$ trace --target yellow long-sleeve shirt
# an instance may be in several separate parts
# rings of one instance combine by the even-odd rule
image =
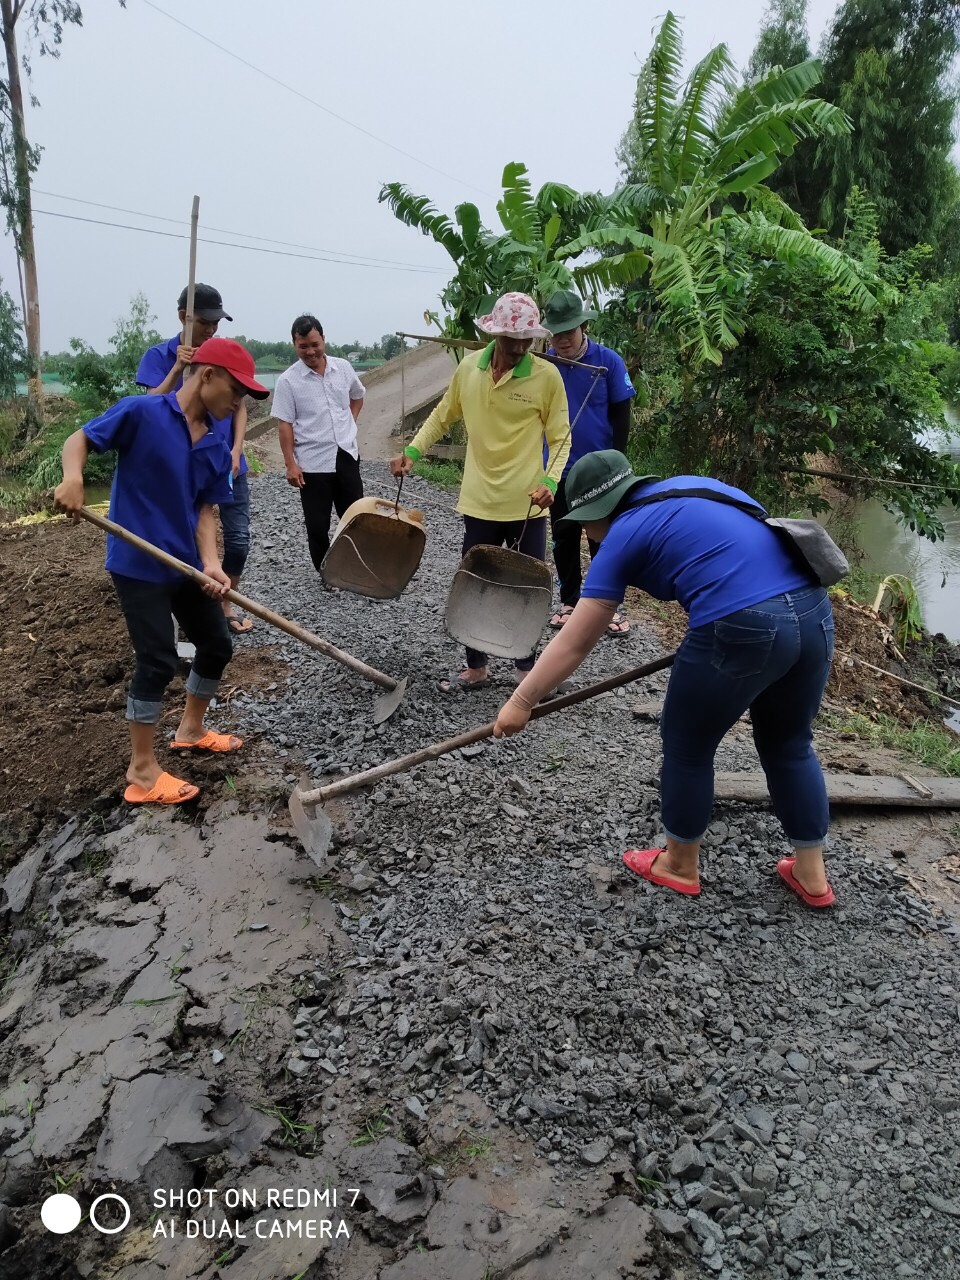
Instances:
[[[495,383],[490,365],[494,346],[491,342],[483,351],[467,355],[459,365],[444,396],[416,434],[405,452],[418,459],[459,420],[463,420],[467,435],[466,458],[457,509],[462,514],[495,521],[523,520],[528,513],[529,491],[548,480],[555,491],[569,452],[569,411],[564,382],[554,366],[527,353],[511,373]],[[544,518],[547,512],[534,508],[530,518]],[[543,462],[544,441],[549,451],[546,471]]]

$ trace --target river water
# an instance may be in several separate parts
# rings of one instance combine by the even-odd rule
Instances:
[[[884,575],[902,575],[912,580],[921,605],[924,626],[932,633],[941,632],[954,642],[960,643],[960,509],[950,506],[943,507],[940,512],[947,539],[935,543],[916,535],[890,515],[875,501],[864,505],[857,514],[860,526],[860,541],[865,553],[863,568]],[[960,440],[954,438],[945,449],[955,459],[960,459]],[[947,413],[954,426],[960,426],[960,418],[955,410]]]

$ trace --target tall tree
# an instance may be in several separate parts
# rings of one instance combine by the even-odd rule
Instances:
[[[811,56],[807,25],[808,0],[771,0],[763,18],[758,40],[746,69],[747,78],[751,83],[762,79],[775,68],[786,68],[808,60]]]
[[[792,67],[811,59],[807,22],[808,0],[770,0],[762,22],[756,45],[746,69],[746,78],[749,84],[757,83],[776,70]],[[810,163],[815,152],[815,144],[801,142],[794,153],[784,157],[779,168],[767,181],[767,185],[779,194],[795,209],[800,210],[800,192],[804,167]]]
[[[23,343],[20,317],[14,301],[6,290],[0,289],[0,397],[8,399],[15,395],[17,381],[26,370],[26,354]]]
[[[42,56],[59,57],[65,26],[82,24],[82,10],[76,0],[0,0],[0,33],[4,44],[6,76],[0,75],[0,201],[6,210],[7,224],[14,241],[18,264],[29,367],[29,396],[28,435],[39,427],[42,403],[40,307],[32,214],[31,178],[39,162],[40,150],[29,143],[25,126],[23,76],[29,81],[30,61],[18,48],[17,33],[26,28],[31,38],[31,46]]]
[[[805,202],[809,213],[835,234],[842,232],[845,200],[853,186],[868,192],[880,217],[879,238],[887,251],[894,254],[920,242],[939,247],[954,234],[957,180],[951,157],[959,95],[954,70],[960,47],[960,0],[845,0],[823,42],[823,94],[851,117],[854,135],[822,140],[815,164],[809,167]]]

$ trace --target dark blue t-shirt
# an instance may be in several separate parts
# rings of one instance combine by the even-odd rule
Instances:
[[[210,432],[193,445],[187,421],[177,401],[175,392],[171,394],[125,397],[103,415],[86,424],[82,429],[94,451],[117,450],[118,459],[111,490],[110,519],[196,568],[202,568],[195,539],[200,507],[232,502],[232,461],[229,448],[214,430],[212,417]],[[150,582],[177,582],[181,575],[121,539],[108,535],[106,569],[117,574]]]
[[[587,453],[613,448],[613,438],[608,416],[608,406],[632,398],[636,393],[623,360],[616,352],[588,339],[587,350],[581,358],[583,364],[606,367],[608,373],[595,375],[578,364],[557,363],[556,366],[563,380],[567,394],[569,416],[572,423],[589,393],[589,398],[572,433],[570,454],[563,473],[565,477],[573,464]],[[590,394],[590,389],[596,380],[596,385]],[[557,354],[551,347],[549,354]]]
[[[136,376],[136,384],[149,389],[160,385],[175,365],[177,349],[183,339],[178,335],[169,340],[155,345],[147,350],[141,359]],[[220,419],[213,419],[215,431],[223,437],[228,449],[232,450],[234,441],[233,415]],[[239,468],[240,476],[249,471],[245,457],[241,452]],[[171,390],[176,392],[183,386],[182,377]]]
[[[637,587],[658,600],[677,600],[689,615],[690,627],[702,626],[774,596],[814,585],[811,576],[798,568],[790,552],[776,532],[756,518],[733,507],[702,498],[678,498],[622,511],[614,520],[590,566],[581,592],[584,597],[620,602],[627,586]],[[709,488],[752,503],[749,494],[710,478],[681,476],[642,485],[629,496],[634,499],[681,487]]]

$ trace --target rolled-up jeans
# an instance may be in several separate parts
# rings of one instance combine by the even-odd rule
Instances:
[[[223,548],[222,569],[232,578],[239,579],[244,569],[250,548],[250,499],[247,472],[232,478],[233,502],[221,504],[219,509],[223,538]]]
[[[775,811],[792,846],[804,849],[822,844],[829,825],[829,808],[821,767],[812,746],[812,728],[829,674],[834,648],[834,622],[830,601],[823,587],[813,586],[762,601],[704,626],[689,628],[680,646],[671,673],[661,721],[663,759],[661,783],[663,824],[667,834],[680,842],[699,842],[709,824],[713,806],[715,750],[726,733],[749,708],[755,743]]]

